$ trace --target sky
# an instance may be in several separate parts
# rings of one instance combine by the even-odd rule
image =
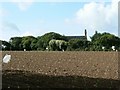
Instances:
[[[69,36],[73,35],[74,36],[83,36],[84,34],[84,30],[86,29],[87,31],[88,39],[97,31],[101,33],[106,32],[108,32],[115,35],[118,35],[118,0],[73,0],[24,0],[4,0],[0,2],[0,40],[4,40],[8,41],[12,37],[20,36],[19,37],[32,35],[33,36],[37,37],[49,32],[54,32],[58,33],[62,35]]]

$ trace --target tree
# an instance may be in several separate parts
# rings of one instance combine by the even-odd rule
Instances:
[[[76,38],[74,39],[70,39],[68,43],[68,47],[67,50],[85,50],[86,49],[87,51],[89,41],[77,39]]]
[[[32,36],[25,36],[27,37],[23,37],[22,40],[22,45],[24,49],[29,50],[33,50],[34,47],[35,49],[35,45],[32,44],[35,44],[36,40],[35,42],[36,38]]]
[[[37,42],[37,50],[45,50],[45,49],[47,45],[45,45],[45,43],[40,37]]]
[[[82,50],[89,51],[87,50],[97,51],[101,51],[103,46],[105,47],[105,50],[110,50],[108,51],[112,50],[111,46],[115,46],[115,49],[120,50],[120,38],[112,34],[104,32],[105,33],[98,33],[96,30],[96,33],[91,37],[91,41],[87,41],[87,40],[72,38],[74,39],[68,39],[68,37],[66,36],[61,35],[57,33],[52,32],[48,33],[45,34],[36,38],[32,36],[18,37],[14,37],[10,38],[10,41],[9,42],[5,41],[2,41],[1,39],[0,44],[1,42],[0,50],[24,50],[22,49],[31,50],[46,50],[47,46],[50,50],[56,51],[54,50],[60,51],[64,49],[65,51],[66,49],[71,51],[74,50],[80,50],[78,51]]]
[[[91,41],[92,45],[91,46],[91,50],[96,50],[94,51],[98,50],[96,51],[100,50],[101,51],[103,46],[104,46],[106,50],[112,50],[111,47],[114,46],[115,46],[117,50],[120,45],[120,38],[112,34],[104,32],[105,33],[100,34],[102,33],[96,33],[91,37]]]
[[[79,44],[80,46],[80,39],[70,39],[68,43],[69,43],[69,49],[74,50],[80,47]]]
[[[49,42],[49,46],[50,50],[56,51],[55,50],[59,51],[66,50],[67,46],[67,42],[63,40],[56,40],[54,39]]]
[[[91,38],[91,42],[95,42],[95,41],[99,40],[102,35],[100,32],[99,34],[96,30],[96,33],[91,37],[89,38]]]
[[[100,43],[101,45],[106,47],[107,49],[111,49],[112,46],[114,46],[118,47],[120,43],[119,38],[114,35],[107,33],[103,33],[103,34],[100,39]]]
[[[59,48],[58,47],[56,43],[56,40],[51,40],[49,43],[49,50],[55,51]]]
[[[10,50],[11,44],[9,42],[0,40],[0,50]]]
[[[97,32],[96,30],[96,32],[91,38],[90,36],[91,40],[91,44],[94,46],[98,46],[100,44],[100,40],[99,42],[101,35],[102,37],[102,34]]]
[[[11,49],[14,50],[22,50],[22,42],[21,44],[22,40],[22,37],[12,37],[9,42],[11,45]]]
[[[37,42],[37,38],[34,38],[31,43],[30,46],[32,50],[37,50],[37,44],[36,46]]]
[[[47,33],[40,37],[38,37],[38,41],[37,44],[38,50],[46,50],[46,47],[50,46],[49,45],[49,41],[53,39],[60,40],[66,40],[66,37],[59,34],[58,33],[50,32],[51,33]]]

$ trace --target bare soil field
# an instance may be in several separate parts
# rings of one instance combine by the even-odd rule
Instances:
[[[3,88],[110,88],[118,88],[119,84],[118,71],[119,56],[118,52],[91,52],[93,51],[87,52],[79,52],[81,51],[73,52],[66,52],[68,51],[63,52],[59,52],[55,51],[51,52],[29,51],[24,52],[22,51],[4,51],[6,52],[2,52],[2,57],[1,55],[2,59],[6,53],[12,55],[11,61],[8,63],[3,63],[2,66],[2,75],[3,79],[2,84]]]

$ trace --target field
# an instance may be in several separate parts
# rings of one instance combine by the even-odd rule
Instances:
[[[3,79],[2,84],[3,88],[117,88],[118,86],[118,56],[118,52],[79,52],[81,51],[73,52],[56,52],[58,51],[49,52],[29,51],[24,52],[22,51],[4,51],[6,52],[2,52],[2,59],[6,53],[12,55],[11,61],[7,64],[3,63],[2,66],[2,77]]]

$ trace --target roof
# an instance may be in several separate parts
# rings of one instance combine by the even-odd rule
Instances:
[[[87,40],[86,36],[66,36],[69,40],[72,39],[76,39]]]

